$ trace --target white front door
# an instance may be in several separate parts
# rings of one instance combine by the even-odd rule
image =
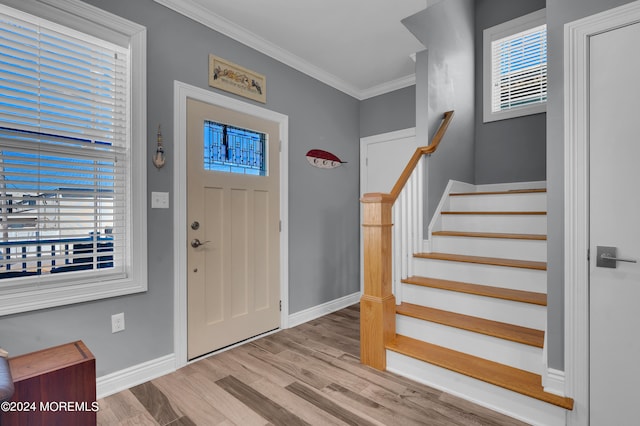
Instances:
[[[640,394],[640,341],[638,330],[640,323],[640,264],[623,261],[610,261],[616,268],[597,267],[598,246],[616,247],[618,251],[604,250],[613,257],[640,262],[640,56],[638,48],[640,44],[640,24],[636,23],[592,36],[590,42],[590,76],[589,147],[590,169],[589,187],[590,221],[590,273],[589,292],[590,314],[590,425],[627,425],[638,424],[638,405]]]
[[[187,102],[187,241],[187,329],[188,358],[191,359],[271,330],[280,327],[280,281],[279,148],[279,132],[278,123],[189,98]]]

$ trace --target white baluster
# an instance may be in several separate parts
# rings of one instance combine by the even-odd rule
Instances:
[[[401,204],[397,202],[393,204],[392,213],[393,228],[392,237],[392,281],[397,304],[401,303],[402,286],[400,281],[401,275],[401,267],[400,269],[401,259],[400,249],[401,243],[401,231],[400,227],[401,209]]]
[[[416,184],[415,177],[415,173],[412,173],[406,188],[408,201],[407,224],[407,233],[408,237],[406,249],[407,259],[407,265],[403,275],[403,279],[412,275],[412,259],[414,252],[413,248],[414,244],[415,207],[416,203],[415,196],[415,190]]]
[[[401,264],[400,278],[405,278],[406,271],[407,267],[407,248],[408,230],[407,223],[408,225],[407,216],[408,210],[407,201],[406,186],[400,194],[400,202],[402,211],[401,220]]]
[[[416,172],[418,185],[417,192],[417,215],[418,221],[417,226],[415,252],[423,252],[424,228],[424,182],[427,157],[423,155],[417,166]]]
[[[425,157],[423,157],[409,178],[405,186],[399,195],[392,209],[393,214],[392,253],[393,251],[392,268],[393,289],[397,304],[402,303],[401,280],[413,274],[413,255],[423,250],[423,226],[424,222],[423,215],[423,201]]]

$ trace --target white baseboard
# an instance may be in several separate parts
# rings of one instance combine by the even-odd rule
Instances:
[[[289,315],[288,322],[288,327],[290,328],[307,322],[347,307],[359,302],[361,296],[361,292],[357,292],[310,308]]]
[[[566,372],[550,368],[547,368],[546,375],[544,375],[543,386],[544,384],[544,390],[549,393],[564,397],[566,396],[565,387],[565,373]]]
[[[166,374],[173,373],[176,369],[176,363],[175,354],[170,354],[165,356],[152,360],[97,378],[96,383],[97,400],[156,378]]]
[[[97,395],[97,399],[100,399],[164,375],[176,371],[176,361],[175,354],[170,354],[100,377],[96,379]],[[295,313],[289,316],[288,326],[293,327],[304,323],[352,305],[359,302],[361,293],[357,292],[329,302]]]

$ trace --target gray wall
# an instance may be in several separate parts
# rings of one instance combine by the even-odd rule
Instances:
[[[417,110],[421,109],[424,90],[420,87],[426,75],[428,101],[427,114],[418,114],[416,125],[418,139],[426,132],[429,142],[439,126],[443,113],[451,109],[455,110],[455,115],[447,133],[436,153],[428,160],[427,171],[427,221],[432,216],[446,186],[450,179],[473,183],[474,179],[474,6],[473,0],[447,0],[430,6],[425,10],[403,20],[404,25],[427,47],[427,53],[418,53],[416,75],[419,96]],[[421,67],[427,67],[426,74]]]
[[[416,86],[412,85],[395,91],[364,100],[360,102],[360,137],[365,137],[415,127],[416,123]]]
[[[514,1],[510,0],[476,0],[475,33],[475,109],[475,184],[546,180],[546,114],[544,113],[491,122],[483,124],[483,30],[496,25],[527,14],[545,7],[545,0]]]
[[[548,46],[548,89],[549,95],[547,105],[547,140],[548,230],[548,319],[548,351],[549,367],[564,370],[564,116],[564,55],[564,24],[628,3],[628,0],[547,0]]]
[[[147,63],[148,67],[148,191],[172,191],[173,187],[173,116],[173,81],[177,80],[207,89],[208,54],[213,53],[267,76],[267,108],[289,115],[289,252],[290,314],[359,291],[359,101],[149,0],[86,0],[91,4],[146,26],[148,39]],[[12,356],[79,339],[83,339],[97,358],[97,375],[102,376],[173,352],[173,210],[148,209],[149,289],[146,293],[4,317],[0,319],[0,343]],[[334,170],[322,170],[310,166],[305,159],[306,152],[313,148],[329,150],[348,163]],[[149,162],[158,123],[162,124],[168,164],[158,171]],[[110,315],[125,312],[126,331],[111,335]]]

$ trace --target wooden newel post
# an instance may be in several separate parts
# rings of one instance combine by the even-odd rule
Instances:
[[[395,298],[392,292],[392,265],[391,261],[392,239],[392,205],[394,200],[392,196],[388,194],[373,193],[364,195],[361,201],[363,205],[364,268],[364,293],[360,301],[361,319],[360,327],[361,347],[361,363],[382,370],[386,370],[386,344],[395,338]]]

